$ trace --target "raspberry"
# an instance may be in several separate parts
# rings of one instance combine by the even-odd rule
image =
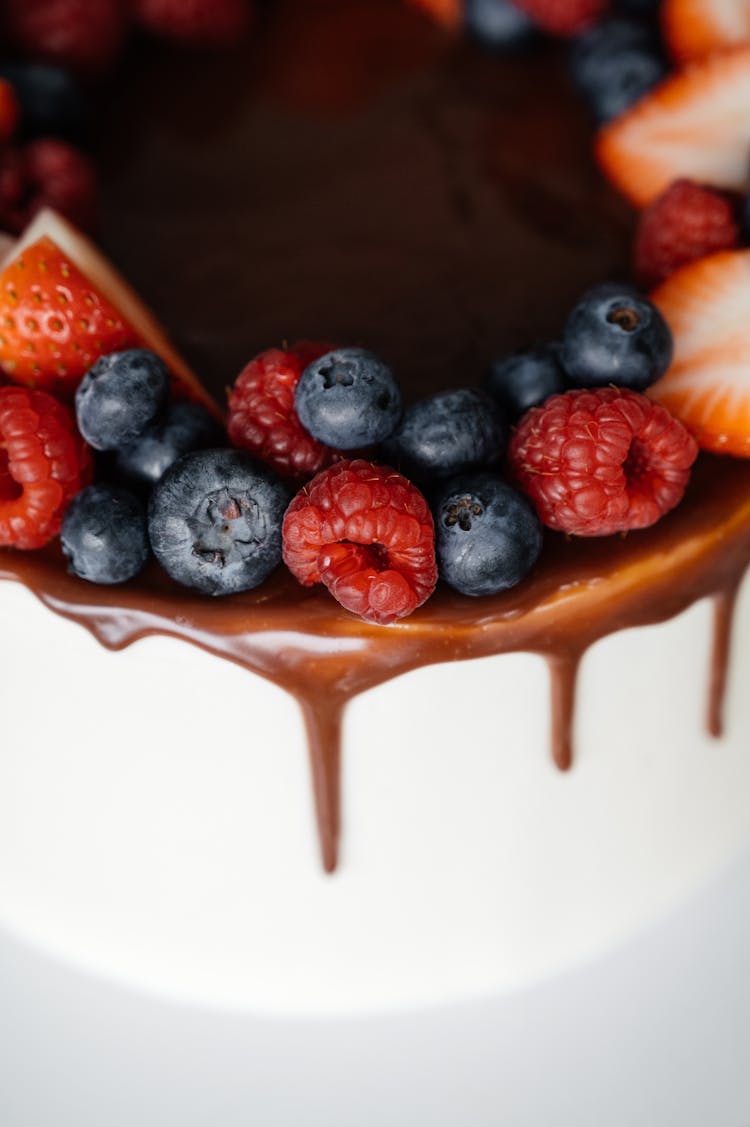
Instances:
[[[20,105],[14,89],[10,82],[4,79],[0,79],[0,143],[5,144],[13,137],[19,124],[20,114]]]
[[[699,448],[684,426],[664,408],[634,391],[609,387],[558,394],[524,416],[511,443],[510,460],[520,485],[533,501],[544,524],[553,529],[580,536],[602,536],[650,526],[681,501]]]
[[[515,5],[527,14],[543,30],[553,35],[564,37],[573,37],[594,24],[602,17],[609,6],[607,0],[514,0]]]
[[[135,19],[151,32],[191,45],[230,46],[246,33],[250,25],[251,9],[249,0],[132,0],[132,8]]]
[[[64,511],[71,498],[91,480],[92,464],[88,449],[76,430],[72,412],[48,393],[14,386],[0,387],[0,546],[27,549],[40,548],[59,532]]]
[[[82,73],[98,75],[106,72],[118,54],[123,44],[126,28],[122,0],[17,0],[6,0],[8,33],[15,44],[29,56],[64,65]]]
[[[229,398],[228,433],[232,444],[249,451],[274,468],[284,477],[301,480],[311,477],[334,460],[335,452],[315,439],[302,427],[294,406],[294,392],[303,370],[310,363],[331,350],[333,345],[303,340],[286,350],[271,349],[262,353],[250,362],[238,377]]]
[[[321,581],[343,607],[366,620],[385,625],[412,613],[430,597],[437,582],[433,521],[428,504],[416,487],[394,470],[359,460],[340,462],[318,474],[293,500],[287,511],[282,528],[284,561],[294,576],[306,587]]]
[[[5,149],[0,156],[0,227],[19,234],[35,215],[45,207],[53,208],[80,228],[89,229],[94,225],[96,211],[97,185],[96,173],[91,162],[86,156],[64,141],[49,138],[32,141],[21,150]]]
[[[641,213],[635,241],[635,273],[643,285],[652,286],[663,281],[681,266],[720,251],[738,247],[740,237],[734,201],[729,194],[696,183],[688,179],[680,179],[675,181]]]

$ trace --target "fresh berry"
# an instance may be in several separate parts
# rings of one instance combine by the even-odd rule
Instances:
[[[460,593],[472,596],[492,595],[517,585],[528,573],[538,558],[542,545],[542,528],[535,510],[526,497],[501,479],[496,473],[486,472],[463,475],[448,482],[435,503],[436,550],[440,575],[445,582]]]
[[[641,284],[650,287],[662,282],[679,267],[722,250],[733,249],[738,245],[740,234],[737,220],[735,201],[726,193],[683,179],[675,182],[641,213],[635,241],[635,272]]]
[[[483,47],[500,51],[513,50],[528,43],[535,33],[536,26],[533,20],[512,0],[464,0],[464,17],[467,30]]]
[[[70,397],[83,376],[99,357],[139,344],[138,335],[118,312],[49,238],[43,237],[23,251],[0,275],[0,368],[15,382],[52,390],[64,397]]]
[[[499,409],[490,396],[479,390],[462,389],[451,391],[439,392],[417,402],[407,409],[398,427],[382,447],[383,459],[414,481],[425,483],[435,478],[444,478],[465,470],[497,462],[505,451],[505,431]]]
[[[225,444],[225,436],[222,428],[212,414],[199,404],[186,401],[169,404],[163,418],[150,425],[132,444],[119,448],[114,463],[117,474],[135,485],[151,486],[157,482],[174,462],[189,452]]]
[[[224,449],[212,449],[187,454],[172,465],[154,488],[150,499],[148,520],[151,545],[160,564],[175,581],[210,595],[226,595],[254,588],[264,581],[281,560],[281,525],[290,494],[274,472],[243,451]]]
[[[123,45],[126,27],[122,0],[5,0],[6,20],[9,35],[14,44],[31,58],[68,66],[78,72],[97,75],[105,73],[114,61]]]
[[[88,137],[90,126],[89,105],[78,82],[69,70],[49,64],[12,61],[2,61],[0,65],[0,76],[11,84],[19,103],[21,116],[20,129],[23,137],[54,137],[80,143]]]
[[[334,449],[353,450],[382,442],[393,432],[401,416],[402,403],[400,389],[389,367],[372,353],[360,348],[340,348],[327,353],[306,366],[296,386],[294,400],[297,414],[304,428],[319,441]]]
[[[131,444],[152,426],[166,405],[169,387],[169,372],[163,361],[154,353],[145,349],[133,349],[102,356],[92,367],[78,386],[75,396],[76,417],[80,432],[94,449],[102,451],[118,450]]]
[[[301,480],[311,477],[334,459],[334,452],[311,436],[300,423],[294,404],[295,389],[305,367],[331,350],[331,345],[314,342],[301,342],[285,350],[274,349],[263,352],[248,364],[237,379],[229,397],[228,435],[233,445],[247,450],[269,464],[284,477]]]
[[[693,61],[730,47],[750,41],[750,0],[664,0],[662,17],[666,41],[674,58],[681,62]]]
[[[437,582],[433,522],[427,502],[413,484],[392,469],[360,460],[342,461],[319,473],[291,502],[283,524],[284,559],[292,574],[305,586],[322,583],[345,609],[368,621],[384,625],[410,614],[429,598]]]
[[[571,37],[583,31],[597,22],[604,14],[608,5],[606,0],[514,0],[518,7],[529,16],[543,30],[552,35],[564,37]]]
[[[20,115],[20,107],[18,99],[12,84],[4,78],[0,78],[0,144],[7,144],[14,136],[19,125]]]
[[[571,49],[571,69],[574,82],[584,96],[597,122],[602,123],[613,119],[628,109],[666,77],[668,68],[655,30],[641,21],[618,18],[603,21],[577,37]]]
[[[485,388],[500,404],[506,417],[514,422],[533,406],[538,406],[552,395],[563,392],[567,386],[565,375],[560,363],[560,345],[555,343],[537,346],[527,350],[500,357],[492,363],[485,379]]]
[[[532,409],[523,419],[511,443],[510,461],[520,485],[532,500],[543,523],[553,529],[577,536],[602,536],[650,526],[679,503],[685,491],[698,447],[684,426],[664,408],[640,394],[626,389],[599,388],[572,392],[550,398],[543,407]]]
[[[631,287],[608,282],[586,293],[570,314],[564,331],[561,359],[571,387],[578,388],[614,385],[641,392],[659,379],[668,368],[672,354],[672,337],[669,327],[658,309],[648,300]]]
[[[92,466],[89,451],[78,434],[71,411],[48,393],[14,386],[0,387],[0,546],[27,549],[40,548],[58,533],[65,507],[74,495],[90,480]]]
[[[98,584],[119,584],[134,578],[143,568],[148,560],[149,552],[145,507],[139,499],[123,487],[98,484],[87,487],[76,495],[66,509],[61,528],[61,546],[71,573],[90,582]]]
[[[21,150],[5,149],[0,156],[0,226],[14,233],[20,233],[43,208],[52,208],[81,228],[88,229],[93,225],[96,211],[97,185],[96,173],[90,160],[66,142],[53,139],[41,139],[30,142]]]
[[[724,252],[683,267],[670,277],[652,296],[672,328],[675,342],[674,360],[665,377],[649,393],[683,421],[703,449],[750,458],[750,251]]]
[[[726,189],[740,189],[746,184],[748,139],[750,135],[750,46],[711,57],[669,78],[619,118],[604,127],[597,142],[598,157],[603,169],[614,185],[638,207],[643,207],[667,188],[674,180],[684,177]]]
[[[150,32],[190,45],[231,46],[245,35],[250,25],[251,8],[249,0],[132,0],[132,9],[135,19]]]

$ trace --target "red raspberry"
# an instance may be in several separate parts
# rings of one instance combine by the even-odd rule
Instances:
[[[739,246],[740,236],[735,204],[730,194],[695,183],[687,178],[675,181],[642,212],[637,229],[635,245],[635,272],[640,282],[649,287],[663,281],[681,266],[720,251]]]
[[[248,0],[132,0],[132,8],[135,19],[151,32],[191,45],[231,46],[247,32],[251,21],[251,6]]]
[[[335,452],[315,439],[302,427],[294,407],[294,392],[303,370],[307,365],[333,348],[331,344],[302,341],[285,350],[272,349],[262,353],[250,362],[238,377],[229,398],[228,435],[233,444],[252,453],[277,470],[282,476],[299,480],[307,479],[332,462],[336,456]]]
[[[530,410],[521,421],[508,453],[518,481],[534,503],[544,524],[553,529],[580,536],[602,536],[650,526],[681,501],[698,448],[690,433],[666,409],[642,395],[629,390],[609,387],[563,393],[552,397],[541,407]]]
[[[552,35],[564,37],[572,37],[596,23],[605,13],[609,5],[608,0],[513,0],[516,6],[525,12],[545,31]]]
[[[0,78],[0,143],[5,144],[14,136],[20,120],[20,107],[13,86],[6,80]]]
[[[35,215],[45,207],[52,207],[80,228],[91,229],[95,222],[97,194],[97,179],[93,164],[86,156],[64,141],[49,138],[32,141],[21,150],[5,149],[0,156],[0,228],[19,234]]]
[[[12,386],[0,387],[0,546],[27,549],[41,548],[59,531],[64,510],[73,496],[92,479],[92,463],[88,448],[77,432],[72,412],[47,392]]]
[[[123,45],[126,28],[123,0],[6,0],[6,21],[9,34],[14,43],[29,56],[64,65],[83,73],[96,75],[104,73],[111,66]]]
[[[433,521],[428,504],[416,487],[394,470],[359,460],[339,462],[318,474],[293,500],[283,521],[283,557],[292,574],[306,587],[321,581],[344,608],[369,621],[384,625],[410,614],[431,596],[437,581]]]

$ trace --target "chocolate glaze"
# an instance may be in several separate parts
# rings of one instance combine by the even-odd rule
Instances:
[[[302,335],[366,344],[390,358],[411,396],[429,388],[476,382],[493,352],[557,333],[565,311],[586,285],[626,272],[630,222],[627,212],[602,183],[591,162],[589,129],[565,82],[562,62],[553,51],[502,63],[448,39],[394,0],[277,0],[251,48],[214,61],[146,52],[113,93],[101,155],[104,172],[103,244],[167,324],[190,361],[218,393],[255,351]],[[708,727],[719,734],[735,594],[750,557],[750,464],[702,457],[683,505],[652,529],[620,538],[572,542],[550,533],[535,573],[516,590],[476,601],[442,589],[410,619],[386,628],[361,623],[320,590],[303,590],[281,570],[257,591],[225,600],[211,600],[177,587],[154,566],[142,579],[119,588],[95,588],[68,575],[56,545],[40,553],[0,552],[0,578],[21,581],[53,611],[83,625],[106,647],[117,650],[153,633],[175,636],[270,679],[298,699],[306,723],[324,868],[335,869],[340,829],[340,736],[344,707],[355,695],[420,665],[519,651],[539,653],[549,662],[552,691],[552,756],[562,770],[572,764],[576,678],[581,658],[594,641],[619,629],[667,620],[703,596],[716,599]]]

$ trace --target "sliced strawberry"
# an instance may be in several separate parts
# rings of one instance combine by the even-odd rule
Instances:
[[[702,58],[717,51],[745,43],[750,43],[750,0],[664,0],[662,14],[665,38],[672,56],[680,62],[684,62]]]
[[[684,423],[703,449],[750,458],[750,250],[722,252],[679,269],[651,296],[667,319],[674,336],[674,360],[666,375],[648,392]]]
[[[748,173],[748,145],[750,141],[750,47],[743,47],[714,56],[690,67],[662,83],[621,117],[604,127],[598,138],[597,154],[605,175],[637,206],[642,207],[666,189],[672,181],[684,177],[721,188],[739,189],[746,185]]]

